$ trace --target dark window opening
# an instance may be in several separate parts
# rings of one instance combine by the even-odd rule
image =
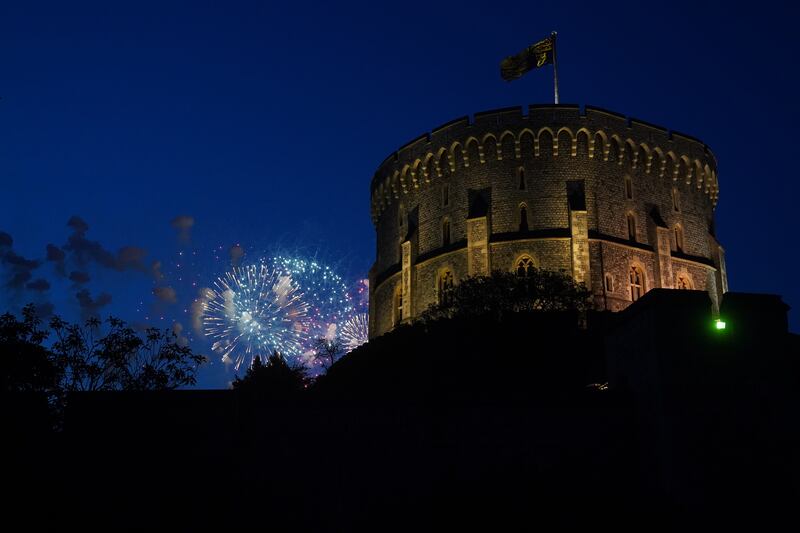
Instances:
[[[634,216],[631,212],[627,216],[628,239],[632,241],[636,242],[636,221]]]
[[[631,297],[632,301],[638,300],[644,293],[644,280],[643,275],[641,271],[638,267],[632,266],[630,272],[630,277]]]
[[[517,260],[516,267],[516,273],[518,277],[530,277],[534,275],[535,271],[535,266],[534,262],[532,258],[528,256],[524,256]]]
[[[441,272],[438,281],[438,294],[439,302],[443,304],[449,303],[454,285],[454,278],[452,272],[448,270]]]
[[[522,232],[528,231],[529,227],[528,226],[527,212],[527,208],[524,204],[520,206],[520,216],[519,231]]]

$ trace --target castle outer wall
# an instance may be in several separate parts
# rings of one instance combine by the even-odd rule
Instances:
[[[697,139],[598,108],[569,105],[530,105],[527,115],[519,108],[496,110],[454,120],[406,144],[381,164],[371,182],[371,213],[377,236],[377,257],[370,273],[370,337],[375,337],[417,317],[432,304],[437,303],[443,288],[469,276],[486,275],[497,269],[524,274],[528,265],[568,273],[591,289],[597,309],[621,310],[653,287],[707,290],[716,306],[727,287],[723,250],[715,238],[714,209],[719,194],[716,159],[710,149]]]

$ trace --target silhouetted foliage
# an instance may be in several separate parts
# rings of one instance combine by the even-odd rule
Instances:
[[[8,312],[0,316],[0,358],[2,386],[2,393],[19,392],[48,392],[54,389],[58,381],[58,368],[54,365],[48,349],[41,344],[49,335],[46,330],[41,329],[41,320],[36,316],[34,304],[30,304],[23,309],[21,321]]]
[[[417,323],[397,328],[344,355],[315,386],[314,391],[323,403],[342,401],[347,403],[372,405],[384,402],[394,404],[455,405],[492,404],[509,401],[519,405],[541,402],[578,402],[587,393],[586,384],[604,381],[604,358],[596,351],[598,330],[593,326],[582,328],[577,310],[565,311],[506,313],[500,321],[486,316],[459,316],[451,319]],[[598,324],[602,317],[591,313],[589,324]]]
[[[43,328],[41,319],[37,316],[34,305],[30,304],[23,309],[21,321],[8,312],[0,317],[0,376],[3,394],[16,394],[14,402],[24,402],[19,393],[39,395],[49,407],[50,424],[57,429],[60,425],[67,394],[74,391],[123,390],[127,391],[166,390],[194,384],[197,368],[206,358],[192,351],[190,347],[181,345],[173,332],[150,328],[143,337],[119,319],[109,317],[107,330],[103,330],[99,319],[90,319],[83,325],[69,324],[55,315],[50,321],[50,331]]]
[[[261,357],[255,357],[252,364],[243,378],[236,377],[232,385],[234,389],[274,398],[280,397],[285,398],[295,395],[304,389],[308,381],[304,367],[289,365],[285,358],[277,352],[275,352],[267,358],[267,363],[263,363]]]
[[[453,287],[446,288],[440,298],[441,303],[432,305],[420,316],[423,321],[451,318],[475,316],[493,317],[499,321],[508,313],[531,311],[577,311],[582,312],[588,309],[591,292],[581,283],[576,283],[568,274],[542,269],[528,268],[524,277],[511,272],[494,271],[490,276],[477,276],[468,278]]]
[[[121,320],[112,317],[107,319],[108,331],[101,335],[101,322],[95,318],[87,320],[84,326],[68,324],[58,317],[54,317],[50,323],[57,339],[52,348],[53,359],[61,373],[61,391],[121,390],[166,390],[194,384],[197,367],[205,360],[204,356],[194,353],[190,347],[180,345],[175,334],[167,330],[148,328],[143,338]]]
[[[338,337],[331,339],[321,337],[316,339],[315,344],[314,360],[323,366],[327,372],[335,361],[339,359],[344,352],[341,341]]]
[[[758,520],[779,508],[790,512],[796,507],[797,423],[797,337],[775,332],[775,318],[761,311],[748,318],[728,308],[732,336],[709,331],[705,294],[663,290],[660,296],[696,301],[698,306],[655,307],[656,290],[626,313],[588,312],[580,325],[578,310],[506,313],[501,320],[472,315],[399,327],[342,356],[316,384],[303,393],[289,363],[277,354],[257,360],[232,391],[183,391],[127,394],[96,392],[72,395],[63,439],[51,439],[52,445],[37,448],[40,438],[19,439],[20,431],[8,431],[17,452],[6,454],[16,471],[8,484],[37,517],[53,508],[51,523],[63,525],[64,517],[97,517],[111,524],[121,516],[139,528],[166,523],[201,528],[240,519],[243,525],[268,516],[271,524],[289,520],[288,530],[359,530],[365,524],[383,523],[401,504],[414,521],[397,529],[411,529],[425,519],[445,530],[475,522],[473,510],[486,520],[488,530],[511,530],[526,520],[570,519],[589,528],[621,502],[642,513],[631,517],[634,528],[653,516],[667,516],[681,505],[677,523],[686,523],[692,512],[709,510],[716,525],[732,504],[758,512]],[[215,509],[195,496],[201,487],[236,487],[215,492]],[[664,496],[661,471],[665,464],[669,486],[681,487],[678,500]],[[581,523],[573,509],[584,509],[590,524]],[[144,490],[157,505],[141,505]],[[28,493],[19,491],[20,484],[32,480]],[[332,498],[297,497],[310,494],[336,495]],[[158,483],[167,472],[170,483]]]

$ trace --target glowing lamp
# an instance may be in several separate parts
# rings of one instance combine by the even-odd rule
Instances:
[[[718,330],[725,330],[726,328],[726,322],[720,319],[716,319],[715,322],[715,328]]]

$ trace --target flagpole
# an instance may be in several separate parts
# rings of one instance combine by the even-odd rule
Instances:
[[[559,105],[558,79],[557,74],[557,63],[556,44],[556,40],[557,32],[553,31],[551,34],[553,50],[553,63],[554,85],[554,103]]]

